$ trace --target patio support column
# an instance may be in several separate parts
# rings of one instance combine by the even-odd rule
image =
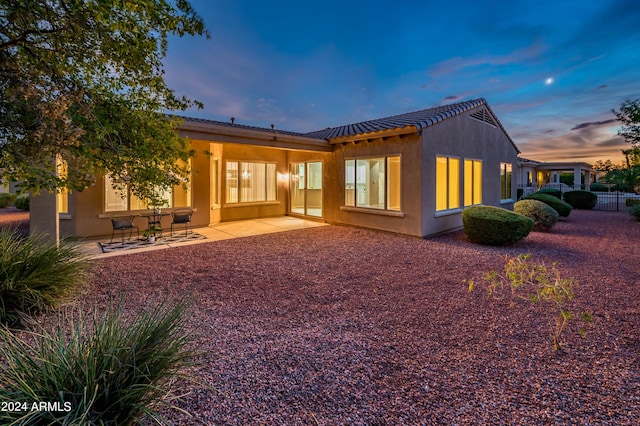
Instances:
[[[585,185],[584,189],[588,191],[589,189],[590,191],[591,175],[591,170],[589,169],[587,170],[585,170],[585,176],[584,185]]]
[[[33,196],[30,201],[30,233],[48,234],[50,236],[55,238],[55,242],[60,240],[60,232],[58,216],[58,198],[56,192],[42,192],[36,196]]]
[[[574,190],[578,190],[581,189],[581,167],[579,166],[575,166],[574,169]]]
[[[55,191],[49,192],[43,191],[34,196],[31,196],[30,203],[30,228],[29,230],[30,234],[38,233],[41,234],[46,234],[55,239],[58,244],[60,239],[58,197]],[[56,160],[52,158],[51,166],[56,168]]]

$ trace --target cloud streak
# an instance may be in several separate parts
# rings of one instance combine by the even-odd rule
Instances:
[[[610,119],[608,120],[591,122],[587,122],[581,123],[572,128],[571,130],[577,130],[596,126],[607,126],[609,125],[617,122],[617,119]]]

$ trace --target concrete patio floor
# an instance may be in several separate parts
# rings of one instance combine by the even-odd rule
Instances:
[[[328,226],[326,223],[289,216],[280,216],[248,220],[244,220],[229,222],[225,222],[205,227],[201,227],[193,228],[195,232],[207,238],[187,242],[164,244],[160,243],[147,247],[104,253],[98,243],[108,241],[111,236],[95,239],[89,239],[77,242],[81,251],[87,254],[92,258],[98,258],[116,256],[155,250],[168,249],[184,245],[198,244],[229,239],[265,234],[289,231],[293,230],[323,226]]]

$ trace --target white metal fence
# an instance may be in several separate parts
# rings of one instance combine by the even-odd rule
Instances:
[[[607,211],[628,211],[634,201],[626,201],[629,200],[637,200],[636,203],[640,203],[640,194],[634,193],[628,193],[617,191],[605,192],[593,191],[598,197],[596,205],[593,209]],[[550,188],[559,189],[562,193],[568,191],[584,189],[584,186],[578,185],[572,186],[564,184],[547,184],[541,187],[527,186],[520,186],[518,189],[518,197],[520,198],[544,188]]]

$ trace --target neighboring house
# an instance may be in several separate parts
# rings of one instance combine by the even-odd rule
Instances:
[[[209,151],[210,155],[198,154],[192,160],[193,173],[189,189],[175,188],[168,196],[171,209],[187,206],[194,210],[193,226],[205,226],[220,222],[280,215],[293,215],[332,223],[358,226],[422,237],[461,228],[461,212],[466,207],[479,204],[499,206],[511,209],[516,198],[516,181],[511,177],[517,166],[518,149],[483,98],[399,115],[307,133],[289,132],[186,117],[179,130],[199,152]],[[110,216],[145,211],[146,205],[130,195],[123,199],[111,186],[109,177],[98,177],[96,186],[68,195],[65,214],[59,222],[60,235],[79,237],[111,234]],[[40,215],[33,216],[34,210],[51,211],[57,197],[43,195],[32,199],[32,226],[42,229],[53,226]]]
[[[541,162],[519,157],[518,160],[518,193],[526,196],[544,187],[558,188],[563,192],[576,189],[584,189],[588,190],[593,178],[594,178],[591,164],[583,162]],[[572,173],[574,185],[570,185],[560,182],[560,174]]]

